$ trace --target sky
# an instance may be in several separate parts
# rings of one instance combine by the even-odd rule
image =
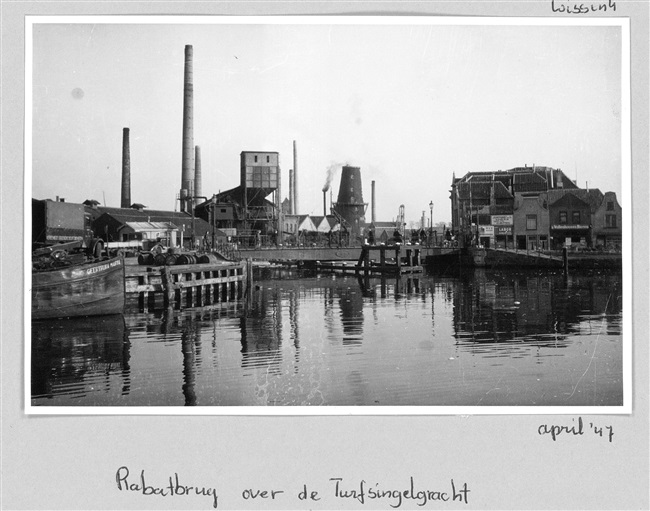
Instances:
[[[580,186],[616,192],[621,202],[621,117],[621,28],[616,26],[544,25],[459,24],[463,20],[439,22],[438,18],[375,22],[358,18],[313,19],[310,23],[290,23],[292,17],[271,23],[157,23],[155,18],[141,17],[138,24],[76,17],[77,22],[34,23],[31,80],[31,169],[33,198],[63,197],[71,203],[95,198],[103,205],[120,207],[123,127],[130,128],[131,200],[153,209],[178,210],[176,198],[181,185],[184,46],[193,45],[194,143],[201,147],[203,196],[238,186],[240,151],[278,151],[282,173],[282,199],[288,195],[289,169],[293,168],[293,140],[298,152],[299,214],[322,215],[322,190],[329,168],[339,169],[332,183],[336,201],[342,164],[361,167],[364,201],[370,203],[371,180],[376,180],[377,221],[393,221],[403,203],[408,223],[431,217],[429,203],[434,202],[433,224],[451,220],[449,192],[452,179],[474,171],[498,171],[526,165],[560,168]]]

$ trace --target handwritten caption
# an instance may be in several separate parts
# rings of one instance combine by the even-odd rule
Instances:
[[[616,2],[613,0],[608,0],[607,2],[591,1],[587,1],[579,3],[578,2],[555,0],[551,0],[552,13],[579,14],[583,14],[601,12],[616,11]]]
[[[469,504],[469,496],[470,490],[467,483],[458,483],[451,479],[442,489],[428,489],[422,486],[411,476],[405,487],[391,488],[385,487],[378,482],[358,481],[347,480],[341,477],[330,478],[326,483],[325,488],[316,489],[303,483],[290,490],[286,489],[265,489],[249,487],[241,490],[236,497],[249,504],[253,502],[273,501],[286,502],[292,498],[303,503],[308,502],[314,505],[324,500],[351,501],[356,501],[362,505],[386,505],[395,510],[405,505],[422,507],[434,502]],[[145,496],[170,497],[204,497],[215,510],[222,502],[215,486],[201,486],[185,484],[176,472],[162,484],[157,485],[146,478],[144,469],[134,474],[126,466],[122,466],[115,473],[116,488],[120,491]]]
[[[613,443],[614,431],[612,425],[600,426],[592,422],[586,423],[583,421],[582,417],[578,417],[577,424],[574,417],[572,426],[566,425],[543,424],[538,427],[538,434],[543,436],[548,435],[556,442],[560,436],[579,437],[586,435],[594,435],[600,438],[607,439],[609,443]]]

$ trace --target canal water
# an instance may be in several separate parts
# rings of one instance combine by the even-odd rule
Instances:
[[[622,325],[622,277],[620,273],[575,274],[474,270],[457,274],[362,280],[349,276],[270,269],[258,275],[251,298],[193,310],[144,312],[135,310],[119,316],[32,322],[31,369],[31,403],[36,406],[406,406],[619,406],[623,402]]]

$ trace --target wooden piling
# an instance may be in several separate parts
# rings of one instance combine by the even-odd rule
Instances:
[[[250,294],[253,287],[253,270],[252,259],[248,258],[245,262],[245,278],[246,292]]]
[[[244,285],[249,285],[244,281],[252,282],[252,263],[239,263],[207,264],[176,266],[166,266],[155,268],[132,267],[127,271],[125,285],[127,296],[136,298],[140,308],[144,310],[151,308],[155,309],[157,302],[161,302],[167,308],[177,308],[203,306],[216,302],[221,295],[221,301],[233,300],[238,298]],[[162,300],[155,299],[162,294]]]
[[[164,292],[164,304],[165,308],[173,307],[175,294],[173,284],[173,279],[171,275],[170,269],[168,266],[164,266],[162,272],[162,281]]]
[[[397,266],[397,272],[399,276],[401,273],[401,261],[400,246],[399,243],[396,247],[396,257],[395,255]]]

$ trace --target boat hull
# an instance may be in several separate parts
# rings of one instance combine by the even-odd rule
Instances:
[[[125,306],[125,274],[123,257],[97,262],[32,273],[31,305],[32,319],[40,319],[74,317],[114,314],[121,314]]]

